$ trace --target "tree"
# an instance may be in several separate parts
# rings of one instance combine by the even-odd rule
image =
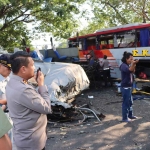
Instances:
[[[68,46],[67,42],[63,42],[65,43],[60,43],[58,47],[57,45],[57,48],[68,48]]]
[[[81,4],[86,0],[35,0],[37,1],[29,0],[16,0],[4,0],[0,0],[0,45],[6,48],[11,47],[17,46],[21,45],[21,42],[23,38],[27,41],[27,44],[31,44],[29,39],[34,35],[28,34],[31,33],[27,28],[27,23],[33,23],[32,34],[34,34],[40,32],[50,32],[55,36],[63,38],[68,38],[71,34],[72,30],[78,27],[78,24],[75,18],[74,19],[74,14],[79,14],[80,12],[78,7]]]
[[[90,2],[89,0],[89,5],[92,6],[91,8],[94,15],[94,16],[89,23],[88,27],[87,27],[81,31],[80,30],[80,35],[91,33],[92,33],[98,29],[107,28],[105,27],[110,27],[127,24],[129,23],[133,23],[137,22],[144,23],[148,21],[150,21],[150,1],[148,0],[126,0],[119,0],[121,1],[115,0],[100,0],[102,1],[96,0],[91,0]]]

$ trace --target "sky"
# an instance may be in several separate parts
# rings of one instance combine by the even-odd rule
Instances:
[[[43,47],[47,47],[48,49],[52,47],[51,46],[50,40],[51,34],[49,33],[45,33],[45,36],[42,36],[43,33],[38,33],[38,36],[42,37],[38,39],[33,39],[31,43],[33,46],[34,47],[38,49],[41,49]]]
[[[48,49],[52,48],[51,47],[50,40],[51,35],[52,37],[51,33],[45,33],[45,36],[41,36],[44,34],[42,33],[40,33],[37,35],[42,37],[39,39],[33,39],[31,43],[32,43],[33,46],[37,49],[42,49],[42,48],[45,44]],[[86,18],[79,18],[78,16],[76,17],[80,19],[79,20],[80,24],[79,30],[82,29],[88,25],[88,21],[86,20],[84,19]],[[90,11],[91,9],[91,7],[86,3],[79,8],[82,9],[86,9]],[[54,43],[56,47],[61,43],[58,42],[53,40],[53,44]],[[30,29],[32,28],[32,24],[28,23],[30,24],[27,24],[28,28]],[[92,14],[91,12],[90,14]],[[92,18],[92,15],[91,16]],[[67,43],[67,40],[66,41]]]

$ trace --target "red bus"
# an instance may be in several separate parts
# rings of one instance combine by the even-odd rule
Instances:
[[[150,78],[150,24],[148,23],[133,23],[135,24],[130,24],[104,29],[98,30],[94,33],[81,36],[73,37],[68,39],[68,43],[69,47],[78,47],[79,49],[79,58],[81,59],[85,59],[86,54],[88,54],[92,49],[97,59],[102,60],[104,55],[107,55],[107,57],[112,68],[111,73],[111,77],[115,78],[119,78],[121,77],[119,69],[119,67],[121,63],[121,59],[124,52],[125,51],[127,51],[133,53],[133,56],[140,60],[136,69],[137,70],[136,75],[138,76],[141,71],[145,72]]]

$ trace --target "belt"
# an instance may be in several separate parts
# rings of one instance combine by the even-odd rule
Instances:
[[[122,87],[125,89],[132,89],[132,87]]]
[[[102,70],[109,70],[109,68],[105,68]]]

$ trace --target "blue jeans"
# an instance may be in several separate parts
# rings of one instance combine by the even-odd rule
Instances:
[[[132,88],[123,88],[122,86],[121,90],[123,99],[122,108],[122,120],[127,120],[127,119],[132,117],[133,115],[133,111],[132,104],[133,106],[132,92]]]

